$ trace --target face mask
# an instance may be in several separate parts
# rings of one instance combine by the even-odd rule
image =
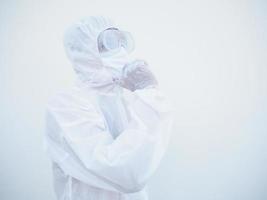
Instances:
[[[102,57],[102,62],[103,64],[106,68],[112,75],[115,78],[121,78],[122,74],[122,70],[124,66],[130,62],[131,62],[130,56],[129,55],[126,50],[122,47],[121,46],[120,50],[113,54]]]

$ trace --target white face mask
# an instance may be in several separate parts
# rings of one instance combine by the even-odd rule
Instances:
[[[124,66],[130,62],[131,62],[130,56],[129,55],[126,50],[122,47],[121,46],[120,50],[115,53],[114,52],[113,55],[111,51],[111,55],[102,56],[102,60],[103,64],[112,75],[115,78],[121,78],[122,74],[122,70]]]

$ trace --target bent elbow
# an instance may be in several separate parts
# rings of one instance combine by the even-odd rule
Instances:
[[[143,190],[146,184],[147,183],[143,183],[135,182],[132,184],[128,184],[121,186],[121,192],[126,193],[135,193],[140,191]]]
[[[140,191],[143,190],[147,183],[147,179],[141,178],[141,176],[128,176],[126,180],[125,181],[121,181],[120,187],[121,185],[121,192],[126,193],[135,193]],[[130,172],[129,174],[131,174]]]

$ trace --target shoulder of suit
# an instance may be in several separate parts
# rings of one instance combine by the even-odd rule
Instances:
[[[65,89],[61,89],[54,93],[48,100],[46,106],[47,109],[56,108],[76,108],[91,109],[95,107],[94,104],[94,97],[92,94],[85,91],[80,88],[76,87],[72,87]]]

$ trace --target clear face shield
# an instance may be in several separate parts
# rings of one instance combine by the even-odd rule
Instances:
[[[125,48],[123,49],[128,53],[132,52],[134,49],[134,41],[132,36],[129,32],[118,30],[120,29],[114,28],[109,28],[100,33],[100,34],[98,37],[98,48],[99,52],[102,57],[111,56],[115,54],[121,50],[121,48]]]

